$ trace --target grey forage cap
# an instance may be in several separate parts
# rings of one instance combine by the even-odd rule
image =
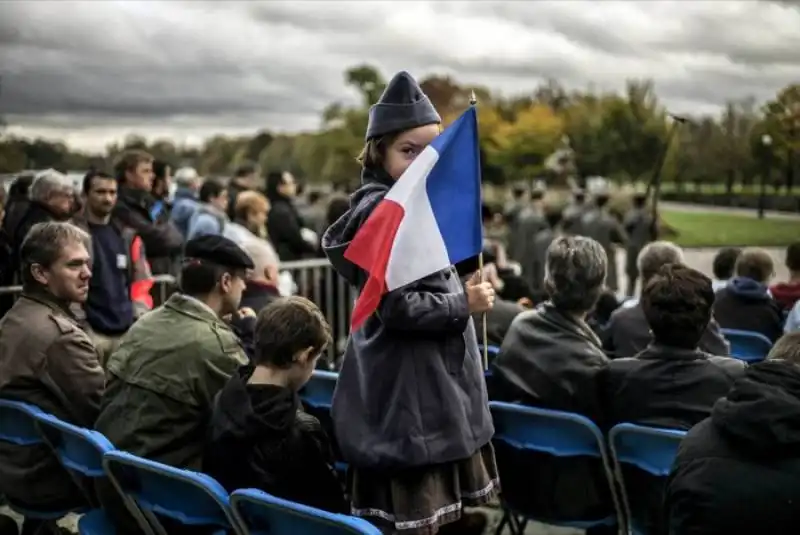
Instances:
[[[430,101],[414,78],[408,72],[400,71],[390,81],[377,103],[372,106],[369,111],[369,119],[365,139],[370,139],[387,134],[430,124],[436,124],[441,122],[441,118]]]

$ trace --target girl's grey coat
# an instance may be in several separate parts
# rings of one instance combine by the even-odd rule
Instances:
[[[455,270],[451,268],[384,295],[377,312],[350,336],[333,401],[332,415],[337,439],[346,460],[358,467],[386,468],[430,465],[468,458],[490,441],[494,432],[474,326],[469,314],[466,294]],[[350,198],[350,210],[329,228],[323,238],[323,248],[337,272],[360,290],[368,278],[366,273],[345,259],[344,252],[358,229],[391,187],[392,180],[383,173],[365,170],[362,176],[362,186]]]

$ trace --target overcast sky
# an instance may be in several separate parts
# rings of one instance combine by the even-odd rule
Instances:
[[[727,99],[753,96],[762,102],[790,82],[800,82],[800,8],[798,2],[726,1],[543,1],[315,2],[306,0],[257,2],[135,1],[0,0],[0,108],[15,133],[64,138],[74,146],[94,150],[129,133],[170,137],[179,142],[195,142],[214,133],[252,133],[261,128],[290,131],[318,128],[320,112],[330,101],[356,102],[356,95],[345,87],[342,73],[347,67],[366,62],[380,67],[386,76],[404,68],[419,78],[432,73],[452,74],[462,84],[481,84],[510,95],[525,92],[549,76],[572,88],[621,88],[626,78],[653,78],[658,93],[674,112],[716,113]]]

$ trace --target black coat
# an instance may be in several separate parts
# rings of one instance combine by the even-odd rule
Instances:
[[[728,395],[716,404],[710,418],[695,426],[681,444],[668,484],[665,502],[670,533],[677,535],[750,535],[754,534],[785,535],[797,533],[800,525],[800,371],[795,364],[778,361],[766,361],[750,366]]]
[[[715,357],[699,351],[652,345],[633,358],[614,359],[598,376],[604,415],[603,422],[608,429],[619,423],[625,422],[648,426],[687,430],[710,415],[714,402],[727,394],[736,379],[743,375],[745,367],[744,362],[727,357]]]
[[[316,252],[316,248],[314,245],[303,239],[301,229],[305,226],[296,208],[290,199],[281,196],[273,195],[270,200],[271,206],[267,222],[267,229],[271,240],[281,261],[293,261],[301,259]]]
[[[287,388],[273,385],[251,385],[246,384],[254,369],[244,366],[229,381],[218,396],[212,414],[203,461],[203,470],[219,481],[229,492],[243,488],[256,488],[278,497],[337,513],[350,513],[342,489],[333,468],[333,457],[328,438],[316,418],[302,411],[297,393]]]
[[[493,383],[490,390],[491,399],[523,403],[539,407],[578,413],[597,421],[601,415],[596,388],[596,373],[607,365],[608,361],[600,346],[599,340],[586,323],[578,321],[561,313],[551,303],[545,303],[536,309],[518,314],[506,335],[499,354],[492,366]]]
[[[154,201],[151,195],[145,191],[122,187],[119,192],[118,200],[112,212],[112,217],[120,226],[132,228],[141,238],[154,274],[168,274],[177,275],[176,260],[180,256],[183,246],[183,235],[173,223],[162,215],[154,222],[150,215],[150,209]]]
[[[687,430],[709,416],[716,401],[727,394],[736,379],[744,374],[744,362],[727,357],[715,357],[693,350],[652,345],[635,357],[613,360],[599,375],[601,402],[604,412],[604,425],[608,429],[619,423],[632,423],[646,426]],[[643,525],[647,526],[646,533],[653,535],[665,533],[663,523],[663,495],[665,480],[630,466],[623,466],[623,474],[633,515]]]
[[[586,324],[561,313],[548,302],[535,310],[523,312],[515,318],[491,367],[490,397],[494,400],[516,402],[539,407],[577,413],[597,421],[601,413],[596,386],[596,375],[608,362],[596,336]],[[505,495],[524,497],[521,502],[509,504],[520,511],[541,519],[594,519],[608,515],[613,511],[609,488],[601,463],[595,459],[560,458],[541,453],[518,453],[501,442],[495,442],[496,456]]]

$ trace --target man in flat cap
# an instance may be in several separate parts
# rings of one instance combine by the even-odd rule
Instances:
[[[140,318],[122,339],[119,347],[111,356],[107,364],[108,382],[95,428],[102,433],[119,449],[179,468],[201,470],[201,460],[207,425],[214,397],[236,370],[248,360],[236,335],[222,318],[237,312],[248,273],[253,267],[251,257],[232,241],[219,235],[205,235],[187,242],[181,274],[180,292],[173,294],[164,305]],[[120,532],[136,532],[135,525],[111,486],[97,485],[99,498]],[[254,316],[250,310],[238,312]]]

